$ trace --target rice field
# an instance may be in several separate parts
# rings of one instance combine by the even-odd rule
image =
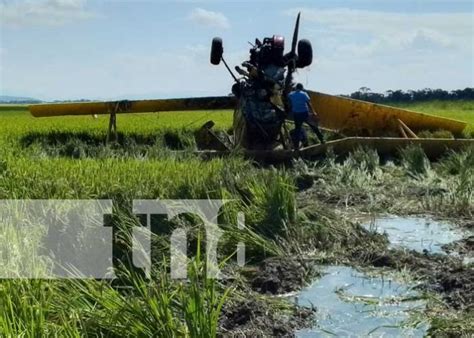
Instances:
[[[450,118],[462,121],[467,122],[469,125],[467,130],[472,133],[474,130],[474,101],[433,101],[429,102],[422,102],[406,104],[400,104],[397,106],[415,111]]]
[[[105,145],[108,117],[68,117],[35,119],[29,116],[24,106],[0,106],[0,199],[113,199],[115,210],[115,224],[127,234],[128,227],[138,221],[128,213],[127,206],[134,199],[227,199],[236,201],[221,214],[225,231],[222,241],[219,260],[229,260],[230,269],[234,270],[235,250],[238,242],[245,241],[250,265],[257,265],[267,257],[299,256],[304,251],[325,250],[326,255],[336,255],[341,246],[353,244],[360,236],[348,220],[337,221],[331,197],[350,205],[361,205],[359,210],[401,213],[412,207],[413,213],[422,210],[443,210],[443,216],[456,215],[467,220],[474,215],[472,170],[474,166],[472,153],[453,154],[442,163],[431,165],[417,149],[402,153],[400,165],[382,167],[376,154],[364,149],[340,163],[329,157],[323,164],[297,163],[291,168],[260,167],[238,156],[203,161],[191,153],[195,150],[194,131],[208,120],[213,120],[219,130],[230,130],[232,122],[232,113],[228,111],[119,115],[117,122],[120,139],[120,145]],[[200,254],[205,242],[200,235],[202,229],[193,219],[175,221],[189,223],[194,232],[195,254],[188,268],[188,281],[174,281],[169,279],[166,255],[169,249],[164,236],[157,235],[153,242],[163,250],[149,280],[123,266],[119,277],[130,287],[125,292],[105,281],[0,280],[0,336],[122,336],[211,337],[223,332],[222,312],[230,313],[229,305],[249,297],[259,299],[265,296],[250,290],[244,273],[231,282],[206,279],[206,266]],[[409,105],[409,109],[460,119],[470,123],[469,131],[474,131],[474,102],[431,102]],[[315,179],[319,188],[309,215],[303,213],[297,199],[301,177]],[[24,246],[21,235],[4,231],[0,238],[0,249]],[[393,202],[413,187],[427,193],[406,205]],[[294,308],[283,300],[266,299],[271,311],[286,313]],[[246,230],[235,232],[237,212],[245,213]],[[434,192],[440,187],[446,191],[441,197]],[[380,187],[384,187],[384,194],[380,194]],[[172,150],[182,150],[178,155]]]
[[[107,117],[80,117],[49,119],[35,119],[29,116],[24,107],[2,107],[0,133],[0,199],[112,199],[119,210],[134,199],[234,199],[239,203],[233,208],[246,211],[248,225],[256,228],[266,220],[277,219],[272,225],[275,235],[294,214],[293,183],[289,175],[269,169],[258,169],[248,162],[238,158],[203,161],[189,154],[173,155],[168,149],[193,150],[193,131],[212,118],[220,129],[228,129],[231,121],[230,112],[199,112],[168,114],[145,114],[138,116],[119,116],[117,121],[123,142],[120,146],[106,146],[104,142],[108,123]],[[167,278],[166,267],[156,265],[155,280],[146,281],[124,269],[122,278],[131,280],[131,286],[136,292],[127,295],[109,286],[107,282],[80,282],[9,280],[0,282],[0,336],[36,336],[43,335],[76,336],[89,335],[122,336],[126,325],[127,336],[215,336],[218,326],[219,310],[231,289],[206,278],[203,262],[196,256],[190,267],[188,283],[172,282]],[[271,245],[263,248],[261,235],[249,229],[246,236],[255,242],[248,247],[257,255],[264,255],[272,250]],[[22,245],[19,234],[8,237],[0,236],[1,245],[4,249]],[[236,247],[237,241],[229,231],[222,246]],[[119,211],[118,222],[119,228],[128,222],[137,222]],[[232,210],[227,210],[229,222],[236,217]],[[232,255],[232,250],[223,250],[225,255]],[[243,196],[252,201],[244,203]]]

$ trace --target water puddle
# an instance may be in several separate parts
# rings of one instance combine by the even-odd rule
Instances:
[[[378,218],[371,222],[366,222],[362,224],[366,229],[380,233],[387,233],[390,242],[390,246],[395,247],[402,247],[410,250],[414,250],[419,252],[438,253],[444,253],[442,246],[459,240],[466,236],[466,232],[456,228],[452,225],[446,222],[432,220],[427,218],[407,217],[403,217],[389,216],[391,217]]]
[[[296,300],[300,306],[315,306],[317,310],[317,322],[315,327],[296,332],[297,337],[325,337],[334,335],[348,337],[372,336],[374,337],[386,336],[424,337],[429,326],[425,323],[414,320],[419,325],[409,325],[410,314],[423,312],[425,304],[423,300],[417,299],[418,293],[408,286],[400,284],[390,279],[379,277],[369,277],[349,267],[341,266],[330,266],[322,268],[324,275],[317,281],[300,293]]]
[[[372,277],[345,266],[327,266],[321,268],[324,275],[310,286],[303,290],[294,300],[301,306],[314,306],[317,310],[316,317],[317,321],[315,327],[296,332],[298,337],[324,337],[331,336],[358,337],[363,336],[382,337],[424,337],[430,325],[423,320],[425,301],[420,299],[418,292],[414,290],[412,285],[405,285],[385,276]],[[442,247],[467,237],[470,233],[448,223],[419,217],[401,217],[392,216],[376,219],[371,222],[363,221],[363,226],[369,230],[387,234],[391,247],[400,247],[421,252],[446,254]],[[449,254],[457,255],[469,261],[470,256],[464,256],[453,251]]]

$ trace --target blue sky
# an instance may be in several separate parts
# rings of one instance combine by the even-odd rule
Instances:
[[[469,0],[453,1],[425,0],[421,1],[383,0],[336,1],[332,0],[305,1],[138,1],[32,0],[28,1],[0,0],[0,94],[37,97],[44,100],[88,98],[92,99],[151,98],[211,95],[226,95],[233,81],[222,66],[217,67],[209,65],[209,50],[212,37],[221,36],[224,41],[225,56],[232,65],[240,64],[248,55],[248,41],[276,34],[286,35],[288,47],[297,11],[302,11],[301,37],[312,40],[316,60],[310,68],[298,71],[298,79],[309,88],[334,94],[349,93],[365,85],[373,90],[435,88],[454,89],[474,86],[474,31],[473,2]]]

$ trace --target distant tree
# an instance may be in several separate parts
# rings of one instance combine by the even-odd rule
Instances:
[[[367,87],[361,87],[359,90],[347,96],[351,98],[375,103],[400,102],[416,102],[432,100],[474,100],[474,88],[468,88],[450,91],[451,92],[441,89],[434,89],[426,88],[419,90],[410,90],[406,91],[400,90],[387,90],[384,94],[371,92],[371,89]]]

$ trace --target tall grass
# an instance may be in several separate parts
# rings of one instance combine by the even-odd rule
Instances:
[[[430,169],[430,162],[420,145],[415,146],[409,146],[400,150],[401,160],[402,158],[402,163],[409,174],[415,177],[426,175]]]
[[[429,198],[427,202],[430,208],[443,208],[445,212],[454,216],[470,218],[474,217],[474,148],[471,147],[460,152],[451,152],[437,165],[436,170],[443,177],[445,192],[444,194]]]
[[[172,336],[213,337],[217,336],[218,324],[222,307],[232,289],[221,285],[218,280],[208,278],[206,262],[201,258],[198,239],[198,248],[196,256],[190,261],[188,280],[170,280],[166,265],[155,266],[156,273],[150,281],[131,270],[121,269],[119,273],[122,279],[127,281],[125,289],[113,287],[106,282],[87,280],[46,281],[42,280],[5,280],[0,282],[0,335],[34,337],[45,336],[124,336],[128,337],[145,336]]]
[[[118,147],[104,145],[107,120],[103,117],[96,120],[89,117],[49,119],[33,119],[18,112],[3,112],[0,127],[0,199],[112,199],[115,206],[115,222],[127,227],[133,226],[135,221],[129,218],[127,210],[133,199],[229,199],[237,201],[232,211],[227,213],[224,224],[225,233],[220,248],[234,248],[220,253],[219,260],[234,252],[237,242],[245,241],[256,260],[283,252],[274,238],[285,235],[285,226],[295,220],[295,206],[292,180],[287,174],[271,169],[257,169],[253,164],[238,157],[204,161],[189,153],[176,154],[169,151],[177,149],[194,149],[193,132],[207,119],[216,118],[205,113],[188,113],[148,115],[137,117],[119,116],[118,124],[121,131]],[[169,280],[167,263],[157,264],[152,281],[125,268],[120,273],[120,278],[127,281],[128,288],[122,289],[113,287],[106,282],[86,281],[9,280],[0,282],[0,336],[39,336],[43,335],[68,336],[216,336],[221,309],[231,289],[207,278],[205,266],[198,254],[189,264],[188,281]],[[3,240],[13,246],[20,246],[26,239],[15,232],[2,231]],[[228,129],[232,116],[226,112],[217,113],[218,127]],[[245,212],[247,227],[241,231],[235,225],[236,212]],[[164,234],[153,237],[163,251],[159,258],[166,256],[167,239]],[[32,249],[38,244],[31,242]],[[126,246],[126,237],[121,243]]]
[[[228,129],[231,123],[231,113],[219,111],[216,116],[206,112],[131,116],[119,116],[118,125],[121,132],[118,147],[104,145],[107,118],[78,117],[51,119],[33,119],[21,112],[2,112],[0,127],[0,199],[113,199],[116,211],[114,215],[117,223],[130,228],[137,222],[127,209],[133,199],[225,199],[234,201],[223,209],[221,217],[224,231],[219,259],[224,260],[234,253],[238,242],[245,243],[249,261],[257,262],[268,256],[284,256],[315,247],[328,250],[340,245],[351,245],[364,239],[345,223],[335,223],[336,216],[325,204],[369,210],[396,211],[405,210],[408,196],[412,208],[428,208],[473,217],[473,201],[472,152],[453,154],[436,166],[431,166],[420,149],[406,149],[402,156],[403,167],[381,166],[377,153],[369,149],[358,149],[341,163],[332,156],[322,163],[301,163],[293,169],[256,168],[253,164],[238,157],[203,161],[187,151],[194,149],[192,135],[196,128],[209,119],[217,120],[218,129]],[[98,281],[0,280],[0,336],[188,336],[216,336],[222,304],[233,296],[231,288],[207,278],[199,241],[195,255],[188,268],[188,280],[170,281],[166,256],[169,244],[164,234],[157,234],[152,240],[160,250],[151,281],[125,267],[119,273],[129,287],[120,288]],[[317,200],[304,214],[298,213],[294,177],[301,170],[315,180],[313,194],[304,198]],[[25,237],[3,226],[1,240],[13,246],[35,247],[36,242],[25,243]],[[238,212],[245,213],[246,223],[242,230],[235,225]],[[180,226],[179,220],[174,218],[172,226]],[[173,153],[172,149],[186,150],[179,154]]]

